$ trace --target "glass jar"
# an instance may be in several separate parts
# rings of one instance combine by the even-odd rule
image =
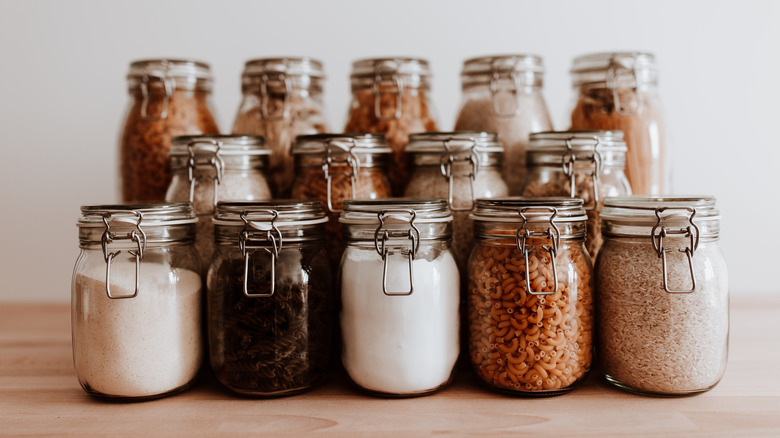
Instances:
[[[603,372],[609,382],[625,390],[650,395],[688,395],[710,390],[721,380],[727,363],[729,324],[729,289],[727,266],[719,245],[719,215],[713,196],[693,196],[689,197],[628,197],[606,198],[601,214],[604,242],[596,267],[599,336],[598,351]]]
[[[291,149],[297,136],[326,132],[326,124],[323,97],[323,84],[325,76],[322,62],[311,58],[284,57],[257,59],[246,62],[242,78],[242,91],[243,97],[232,130],[234,134],[264,136],[271,151],[268,169],[269,183],[276,198],[288,196],[294,177],[294,165]]]
[[[214,250],[214,226],[211,220],[215,212],[217,202],[221,200],[235,200],[254,201],[271,199],[271,193],[267,183],[264,171],[267,165],[270,150],[266,147],[264,138],[255,136],[205,135],[175,137],[170,151],[171,159],[172,180],[166,196],[166,201],[192,202],[198,216],[196,245],[203,267],[201,271],[205,278]]]
[[[229,389],[244,395],[267,397],[289,395],[309,389],[323,381],[331,357],[334,310],[333,280],[323,240],[324,224],[327,220],[319,201],[219,202],[214,222],[217,248],[208,273],[208,335],[211,366],[218,380]]]
[[[437,130],[434,106],[430,98],[430,70],[427,60],[412,58],[376,58],[359,60],[353,63],[351,78],[352,97],[345,132],[381,133],[386,135],[388,144],[393,151],[390,167],[390,179],[393,186],[393,193],[399,195],[403,193],[408,180],[407,160],[404,149],[408,142],[411,133]]]
[[[515,394],[548,396],[569,392],[585,378],[592,362],[594,308],[592,263],[584,247],[586,216],[580,199],[551,197],[547,198],[503,198],[491,200],[478,200],[474,214],[476,243],[470,259],[468,295],[469,349],[472,364],[480,379],[494,389]]]
[[[560,131],[556,132],[543,132],[531,134],[527,152],[528,171],[523,190],[523,196],[531,197],[548,196],[567,196],[583,199],[588,218],[586,246],[591,257],[594,261],[601,245],[601,227],[599,215],[605,197],[631,195],[631,188],[624,172],[626,147],[623,141],[623,133],[619,131]]]
[[[571,72],[575,97],[571,118],[570,130],[618,130],[624,132],[627,149],[625,173],[635,194],[657,194],[668,191],[667,182],[665,130],[657,87],[658,73],[654,55],[648,53],[628,52],[583,55],[574,60]]]
[[[459,349],[458,335],[459,273],[450,248],[452,218],[443,199],[394,198],[382,200],[346,200],[341,218],[347,243],[341,265],[341,301],[342,363],[353,382],[369,392],[392,396],[416,396],[434,392],[450,382]]]
[[[132,62],[127,79],[131,101],[122,130],[120,145],[119,166],[123,202],[155,202],[163,200],[171,180],[169,151],[173,137],[184,135],[217,134],[219,130],[213,114],[211,102],[212,77],[209,66],[205,63],[189,60],[156,59]]]
[[[338,218],[345,200],[358,198],[379,199],[391,196],[391,188],[388,176],[388,160],[392,151],[387,145],[383,134],[320,134],[316,135],[299,136],[293,149],[296,162],[296,174],[292,191],[292,198],[320,200],[325,206],[329,220],[326,226],[326,245],[334,272],[338,269],[344,245]]]
[[[448,200],[448,204],[453,216],[453,251],[460,269],[464,272],[473,243],[473,232],[472,223],[467,215],[473,210],[476,198],[494,198],[508,195],[508,188],[501,175],[503,148],[495,133],[471,131],[423,133],[411,135],[406,151],[411,156],[412,170],[405,196],[442,197]]]
[[[529,133],[552,130],[552,124],[542,92],[544,69],[541,57],[534,55],[507,55],[474,58],[465,61],[461,75],[463,98],[454,129],[458,131],[466,130],[496,132],[504,147],[503,177],[509,188],[509,195],[520,195],[526,169],[526,156],[525,151]]]
[[[196,217],[189,203],[83,206],[78,220],[80,252],[73,271],[71,304],[73,355],[76,372],[81,385],[87,393],[98,397],[121,399],[151,399],[184,390],[193,382],[201,365],[204,349],[201,332],[202,284],[199,259],[194,246]]]

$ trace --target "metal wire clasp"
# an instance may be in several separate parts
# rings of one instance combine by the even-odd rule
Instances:
[[[269,90],[268,92],[269,83],[271,80],[268,74],[263,74],[260,79],[260,93],[261,101],[260,103],[261,115],[264,120],[273,121],[283,120],[289,118],[291,105],[290,104],[292,93],[292,79],[288,76],[286,72],[278,72],[278,80],[284,84],[285,90],[281,115],[278,111],[275,114],[271,112],[270,107],[271,100]]]
[[[397,73],[392,73],[388,81],[383,78],[387,75],[382,72],[381,64],[375,65],[375,78],[372,86],[372,90],[374,95],[374,113],[378,121],[386,121],[399,119],[403,112],[402,102],[404,91],[404,81],[401,75]],[[381,85],[386,82],[390,82],[390,86],[395,85],[395,111],[393,115],[389,116],[383,116],[381,109],[381,98],[383,93],[381,89]]]
[[[507,90],[500,90],[509,92],[512,96],[512,103],[513,101],[512,111],[502,112],[497,97],[499,90],[499,83],[501,78],[500,73],[495,67],[493,67],[492,76],[489,85],[489,89],[492,102],[492,109],[495,116],[506,118],[516,116],[519,106],[517,99],[517,94],[520,87],[520,80],[514,68],[512,70],[509,74],[511,81],[512,87]]]
[[[593,182],[593,205],[582,208],[587,211],[597,210],[599,202],[599,183],[602,170],[602,158],[599,150],[600,140],[598,136],[592,137],[595,142],[593,146],[593,153],[591,157],[591,161],[593,168],[591,175]],[[561,167],[564,174],[569,180],[570,184],[570,197],[576,197],[576,181],[575,168],[576,156],[574,153],[571,141],[576,137],[570,137],[565,140],[567,151],[562,157]]]
[[[225,163],[220,151],[222,143],[211,138],[210,140],[199,140],[193,141],[187,144],[188,158],[187,164],[188,176],[188,180],[190,184],[189,197],[189,202],[194,204],[194,198],[196,183],[200,178],[195,176],[194,172],[199,164],[205,164],[210,165],[215,169],[213,196],[213,203],[210,211],[202,212],[195,212],[199,216],[207,216],[215,213],[217,204],[219,199],[219,189],[224,173]],[[196,151],[195,144],[210,144],[216,147],[211,157],[204,161],[197,162],[196,157]],[[200,150],[207,150],[198,148]]]
[[[410,295],[414,292],[413,261],[419,248],[420,233],[414,222],[417,213],[411,209],[393,209],[391,210],[383,210],[378,213],[378,218],[379,224],[375,232],[374,238],[375,248],[377,252],[381,257],[383,261],[383,268],[382,289],[384,294],[388,296],[406,296]],[[406,252],[408,259],[409,280],[410,288],[408,291],[393,292],[388,290],[387,283],[388,267],[389,259],[388,255],[396,253],[389,250],[385,242],[392,238],[407,237],[412,242],[409,251],[397,250],[402,254]],[[406,221],[406,217],[400,217],[397,215],[409,215],[409,228],[405,230],[391,230],[383,229],[386,219],[391,218],[398,220]]]
[[[126,213],[124,212],[109,212],[104,214],[102,218],[105,225],[105,230],[101,238],[101,244],[106,265],[106,291],[108,298],[113,299],[133,298],[138,295],[140,283],[140,264],[143,259],[146,246],[146,235],[141,226],[143,215],[140,211],[132,210]],[[109,252],[108,248],[114,241],[129,240],[136,243],[137,247],[137,251],[129,250],[127,252],[135,257],[135,265],[136,269],[134,294],[119,296],[112,295],[110,285],[110,275],[112,260],[123,251],[120,250]],[[121,216],[131,214],[135,219],[135,229],[124,235],[119,235],[111,231],[111,221],[117,216]]]
[[[660,207],[655,209],[655,214],[658,219],[651,232],[651,238],[653,246],[657,253],[659,258],[662,258],[663,264],[663,278],[664,290],[669,293],[690,293],[695,291],[696,287],[696,281],[692,258],[699,244],[699,229],[693,220],[696,213],[696,209],[692,207]],[[690,239],[689,245],[684,248],[677,251],[686,255],[691,276],[692,286],[690,290],[673,290],[669,288],[668,281],[667,253],[673,251],[664,247],[664,238],[671,235],[680,235]],[[683,228],[664,227],[662,225],[664,218],[661,213],[670,210],[683,210],[689,213],[688,219],[689,225]]]
[[[479,158],[475,150],[476,146],[476,140],[472,138],[467,139],[471,144],[468,157],[458,157],[453,152],[450,146],[450,142],[457,140],[466,140],[464,139],[447,138],[443,143],[445,150],[440,159],[440,169],[442,174],[448,182],[448,202],[449,206],[452,211],[471,211],[474,207],[475,200],[474,191],[474,183],[479,167]],[[468,178],[469,188],[470,192],[468,208],[456,207],[454,203],[454,182],[457,177],[463,177]],[[463,162],[470,163],[470,171],[461,175],[453,175],[452,168],[455,162]]]
[[[244,259],[244,268],[243,289],[244,295],[251,298],[256,297],[271,297],[275,291],[275,270],[277,258],[282,247],[282,235],[275,223],[279,213],[275,210],[255,209],[241,212],[240,217],[245,224],[239,235],[238,245]],[[248,286],[250,258],[259,248],[271,255],[270,278],[270,289],[268,293],[250,292]],[[250,220],[253,215],[260,215],[271,216],[270,221]]]
[[[555,257],[560,243],[560,231],[554,220],[557,215],[557,209],[553,207],[526,207],[518,211],[523,223],[518,229],[516,235],[516,245],[523,255],[525,266],[525,276],[526,290],[533,295],[545,295],[558,293],[558,281]],[[527,244],[528,238],[546,238],[550,240],[550,246],[542,245],[541,248],[545,250],[550,254],[554,285],[553,290],[548,292],[542,291],[533,291],[531,285],[529,267],[529,252],[535,247]],[[525,213],[534,212],[550,212],[550,217],[549,221],[550,225],[544,232],[534,231],[525,227],[528,221]]]
[[[351,187],[352,199],[356,199],[356,194],[357,180],[360,168],[360,162],[353,150],[356,145],[355,139],[345,137],[343,138],[336,138],[328,140],[326,144],[326,149],[323,155],[322,168],[326,180],[327,194],[327,207],[330,212],[339,213],[343,210],[335,208],[332,196],[332,177],[339,172],[331,172],[331,165],[338,164],[345,164],[349,167],[349,171],[343,171],[344,175],[350,179]],[[339,153],[346,153],[346,158],[339,158],[334,153],[334,149],[338,149]],[[350,146],[344,146],[341,142],[347,142]]]
[[[633,115],[641,113],[643,106],[641,99],[637,96],[638,84],[638,80],[636,70],[636,57],[634,57],[634,64],[631,68],[627,68],[622,65],[614,58],[611,58],[607,69],[606,85],[612,92],[615,109],[619,115]],[[624,89],[630,89],[636,101],[636,108],[633,110],[627,109],[620,97],[620,91]],[[620,76],[626,74],[631,75],[633,81],[631,87],[620,87]]]
[[[140,87],[142,97],[141,110],[141,116],[143,120],[152,121],[164,120],[167,116],[170,99],[173,93],[173,89],[175,82],[167,77],[165,73],[149,72],[143,75]],[[148,114],[149,96],[149,84],[152,79],[161,81],[163,86],[164,95],[160,114],[155,116]],[[164,60],[163,65],[166,71],[169,69],[168,61]]]

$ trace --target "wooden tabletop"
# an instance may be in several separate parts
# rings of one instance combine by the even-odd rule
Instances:
[[[69,305],[59,304],[0,304],[0,435],[99,436],[298,436],[303,433],[335,437],[366,435],[377,436],[483,435],[532,434],[539,436],[780,436],[780,294],[772,295],[740,295],[732,298],[730,352],[726,376],[714,390],[697,396],[678,398],[651,398],[626,393],[609,386],[593,371],[584,384],[567,395],[550,398],[521,398],[495,393],[482,387],[467,369],[459,370],[452,385],[435,395],[410,399],[381,399],[358,393],[343,374],[335,372],[327,384],[306,394],[271,400],[240,398],[224,390],[206,373],[193,388],[181,394],[149,402],[131,403],[108,403],[90,397],[80,388],[72,365]]]

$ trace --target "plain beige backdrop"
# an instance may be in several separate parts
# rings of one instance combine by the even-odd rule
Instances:
[[[656,53],[660,69],[660,92],[665,105],[673,162],[673,186],[676,193],[707,193],[717,195],[722,213],[722,245],[728,259],[733,293],[778,291],[778,286],[766,274],[780,270],[777,249],[780,239],[774,225],[780,215],[778,188],[780,97],[780,2],[772,1],[498,1],[182,1],[0,1],[0,202],[0,301],[69,301],[71,270],[78,253],[76,222],[81,204],[117,202],[117,140],[127,101],[125,77],[130,60],[154,57],[191,57],[211,63],[215,79],[214,100],[222,130],[230,129],[240,98],[240,72],[246,59],[280,55],[316,57],[324,61],[327,75],[325,95],[331,130],[341,130],[347,112],[350,62],[357,58],[396,55],[420,56],[430,60],[434,74],[433,95],[442,129],[451,129],[460,97],[459,73],[463,59],[486,54],[531,53],[543,55],[547,70],[544,93],[558,129],[563,129],[572,94],[568,72],[572,58],[582,53],[618,50],[644,50]]]

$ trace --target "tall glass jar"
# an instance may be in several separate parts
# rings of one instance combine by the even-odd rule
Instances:
[[[451,216],[443,199],[393,198],[384,200],[346,200],[341,218],[347,243],[341,265],[341,300],[342,362],[352,381],[367,391],[390,396],[416,396],[434,392],[450,382],[459,347],[458,339],[459,275],[455,260],[450,250]]]
[[[291,152],[296,136],[326,132],[326,122],[323,98],[323,84],[325,76],[322,62],[311,58],[283,57],[285,58],[266,58],[247,61],[242,76],[242,91],[243,97],[232,130],[234,134],[264,136],[271,151],[268,169],[269,182],[276,198],[288,196],[294,177],[294,164]]]
[[[73,271],[71,303],[73,354],[75,368],[80,384],[87,393],[98,397],[118,399],[151,399],[187,389],[194,380],[201,365],[204,348],[201,333],[201,310],[202,284],[199,259],[194,247],[196,218],[190,203],[111,205],[83,206],[78,220],[80,252]]]
[[[343,249],[341,226],[338,221],[345,200],[358,198],[375,199],[391,197],[391,188],[388,176],[388,161],[392,151],[387,145],[383,134],[320,134],[319,135],[299,136],[293,149],[296,162],[296,174],[291,197],[303,199],[315,199],[321,201],[325,207],[329,219],[326,225],[326,244],[333,269],[337,271]]]
[[[584,247],[586,216],[580,199],[552,198],[503,198],[491,200],[478,200],[474,214],[476,243],[470,259],[468,294],[469,350],[472,364],[480,379],[494,389],[505,392],[527,395],[557,395],[570,391],[586,376],[592,361],[594,320],[593,271],[590,259]]]
[[[691,196],[687,197],[628,197],[606,198],[601,214],[604,242],[596,267],[599,336],[598,351],[603,372],[609,382],[625,390],[650,395],[688,395],[710,390],[721,380],[727,364],[729,324],[729,288],[727,266],[719,245],[719,214],[714,196]]]
[[[603,205],[603,199],[608,196],[623,196],[631,194],[631,188],[624,172],[626,147],[623,141],[623,133],[619,131],[557,131],[531,134],[527,152],[528,171],[523,190],[523,196],[567,196],[583,199],[588,218],[586,245],[592,259],[595,260],[601,244],[601,226],[598,214]]]
[[[628,150],[626,157],[626,175],[635,194],[659,194],[668,191],[668,172],[666,168],[666,148],[664,123],[657,89],[658,73],[655,58],[652,54],[635,52],[616,52],[584,55],[576,58],[571,71],[575,98],[571,115],[571,130],[618,130],[624,133]]]
[[[265,175],[270,150],[266,147],[264,138],[255,136],[205,135],[203,136],[183,136],[174,138],[171,150],[171,166],[173,177],[166,196],[166,202],[192,202],[198,216],[196,245],[203,267],[202,271],[205,277],[214,249],[214,227],[212,220],[219,200],[233,200],[254,201],[271,199],[271,194]]]
[[[520,195],[526,170],[526,156],[525,151],[529,135],[533,132],[548,131],[552,130],[552,124],[542,92],[544,69],[541,57],[534,55],[507,55],[474,58],[465,61],[461,75],[463,98],[454,129],[458,131],[466,130],[496,132],[504,147],[503,176],[509,188],[509,195]]]
[[[218,380],[231,390],[245,395],[266,397],[290,395],[309,389],[323,381],[332,353],[332,336],[334,312],[333,279],[323,241],[324,224],[327,220],[319,201],[219,202],[214,222],[217,248],[208,273],[208,335],[211,366]]]
[[[460,269],[464,272],[473,242],[473,234],[472,223],[468,216],[473,209],[477,198],[494,198],[508,195],[508,188],[502,177],[502,165],[503,148],[495,133],[472,131],[461,132],[440,132],[414,134],[410,136],[410,142],[406,149],[412,164],[412,171],[405,195],[420,197],[440,197],[448,200],[448,204],[453,216],[453,251]]]
[[[376,58],[359,60],[353,63],[351,78],[352,99],[349,110],[348,119],[344,131],[349,132],[381,133],[386,135],[388,144],[393,151],[390,167],[390,179],[393,186],[393,193],[399,195],[403,193],[408,180],[409,172],[404,148],[407,144],[411,133],[437,130],[434,106],[430,98],[430,70],[427,60],[415,58]]]
[[[132,62],[128,76],[128,89],[131,99],[121,134],[119,164],[121,187],[121,196],[124,202],[155,202],[163,200],[171,180],[169,151],[173,137],[184,135],[217,134],[219,130],[212,109],[211,99],[212,78],[209,66],[205,63],[189,60],[154,59]]]

